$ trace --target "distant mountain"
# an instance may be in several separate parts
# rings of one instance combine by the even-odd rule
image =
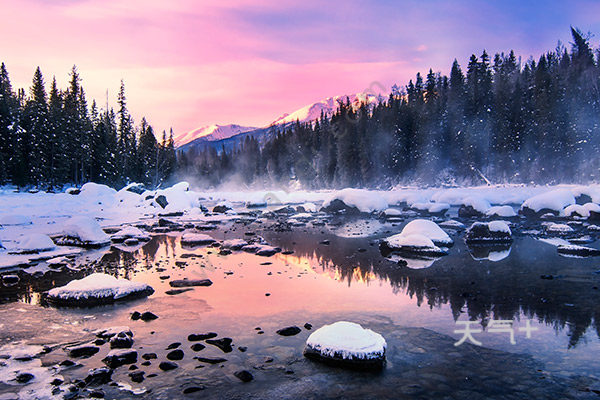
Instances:
[[[341,102],[345,102],[347,98],[353,106],[356,107],[362,102],[366,102],[369,104],[374,104],[378,102],[378,97],[371,94],[360,93],[356,94],[330,97],[306,106],[290,114],[286,113],[268,125],[284,125],[295,121],[304,122],[314,121],[320,118],[321,114],[322,113],[329,117],[336,111],[340,103]]]
[[[233,136],[239,135],[239,134],[258,129],[255,127],[249,127],[232,124],[226,125],[220,125],[215,124],[195,129],[186,133],[179,135],[174,138],[175,146],[179,147],[196,140],[209,141],[217,141],[229,138]]]
[[[328,117],[332,116],[339,106],[340,102],[344,102],[348,99],[353,107],[358,107],[361,103],[366,102],[370,105],[374,105],[380,100],[378,96],[371,94],[360,93],[356,94],[330,97],[301,108],[289,114],[284,114],[266,126],[261,128],[240,126],[232,124],[228,125],[212,125],[200,128],[175,137],[175,144],[178,150],[185,151],[192,149],[207,147],[213,147],[219,150],[223,148],[229,150],[237,145],[248,136],[254,136],[260,143],[264,143],[267,139],[273,136],[277,128],[282,128],[297,121],[301,123],[312,122],[320,118],[322,113]]]

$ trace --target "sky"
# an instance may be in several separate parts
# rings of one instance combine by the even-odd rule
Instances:
[[[66,87],[72,65],[77,65],[89,103],[94,98],[104,107],[108,91],[109,106],[114,106],[121,78],[125,83],[128,106],[137,123],[144,115],[158,132],[172,127],[176,135],[205,125],[236,123],[241,125],[264,126],[280,116],[326,97],[367,91],[389,93],[392,84],[404,85],[419,71],[426,73],[429,68],[447,74],[455,57],[464,68],[470,55],[514,50],[525,59],[555,48],[559,40],[569,47],[571,25],[593,33],[591,43],[596,49],[600,41],[600,2],[587,0],[561,1],[424,0],[392,1],[331,0],[327,1],[249,0],[127,0],[0,0],[3,17],[0,26],[0,61],[6,64],[14,87],[29,88],[35,67],[40,66],[48,86],[54,75],[60,87]]]

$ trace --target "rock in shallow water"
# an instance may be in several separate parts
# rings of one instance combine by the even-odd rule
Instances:
[[[333,366],[356,369],[381,369],[385,364],[385,353],[387,345],[385,339],[379,334],[368,329],[363,328],[358,324],[344,321],[340,321],[333,324],[323,326],[311,334],[307,340],[304,355],[308,358],[320,361]]]
[[[235,372],[234,375],[235,376],[243,382],[247,383],[253,380],[253,376],[249,371],[245,370],[242,370]]]
[[[171,287],[181,288],[185,287],[206,286],[211,286],[213,282],[209,279],[200,279],[194,280],[183,279],[179,280],[175,280],[168,282]]]
[[[301,332],[301,330],[299,327],[295,326],[291,326],[278,330],[276,333],[282,336],[293,336]]]
[[[114,350],[110,351],[106,357],[102,361],[109,367],[113,369],[126,364],[132,364],[137,362],[137,353],[135,350],[125,349],[121,349],[119,350]]]

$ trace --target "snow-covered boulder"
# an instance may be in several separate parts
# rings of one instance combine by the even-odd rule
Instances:
[[[104,246],[110,243],[110,238],[102,229],[99,224],[94,218],[80,216],[82,217],[73,217],[67,220],[64,225],[61,232],[55,240],[58,245],[66,245],[95,248]]]
[[[490,203],[485,199],[481,197],[475,196],[471,196],[462,200],[461,205],[458,211],[458,216],[463,218],[467,218],[480,217],[484,216],[491,207]]]
[[[570,205],[566,207],[561,211],[560,216],[571,218],[590,218],[592,213],[596,215],[600,216],[600,205],[593,203],[587,203],[582,205],[576,204]]]
[[[438,202],[418,202],[410,205],[410,209],[416,211],[421,214],[436,215],[442,216],[450,209],[450,205],[448,203]]]
[[[440,223],[439,222],[439,226],[455,230],[461,230],[465,228],[465,225],[461,222],[452,219],[450,220],[444,221]]]
[[[575,245],[557,245],[557,253],[564,255],[578,257],[583,257],[600,256],[600,250],[598,249],[585,246]]]
[[[241,239],[228,239],[223,242],[222,247],[227,249],[234,250],[241,250],[244,246],[248,245],[248,241]]]
[[[103,304],[135,298],[143,297],[151,295],[154,291],[150,286],[144,283],[133,282],[125,279],[118,279],[110,275],[102,273],[94,273],[82,279],[70,281],[67,285],[49,290],[45,297],[47,301],[53,304],[61,306],[90,306]]]
[[[575,203],[575,198],[570,190],[564,189],[557,189],[531,197],[524,202],[520,208],[519,213],[527,217],[539,217],[544,214],[551,213],[557,216],[566,207]]]
[[[453,245],[453,241],[446,232],[442,229],[433,221],[422,219],[415,219],[407,224],[403,229],[400,235],[408,236],[406,235],[418,234],[422,235],[430,239],[435,245],[439,246],[448,247]]]
[[[421,234],[414,234],[404,235],[403,233],[391,236],[382,240],[380,244],[380,249],[383,255],[387,255],[391,252],[395,252],[424,257],[439,257],[447,254],[447,251],[444,250],[435,245],[431,239]]]
[[[205,234],[185,232],[181,237],[181,242],[182,246],[202,246],[209,245],[217,241],[210,236]]]
[[[486,216],[490,217],[494,217],[509,218],[517,217],[517,213],[514,211],[513,207],[506,205],[502,206],[493,206],[489,208],[486,212]]]
[[[55,249],[56,247],[55,243],[46,235],[38,233],[32,233],[19,238],[17,245],[15,249],[11,250],[11,253],[26,254],[34,254],[46,251],[50,251]]]
[[[404,214],[401,209],[393,208],[388,208],[381,212],[380,217],[393,220],[396,219],[401,219]]]
[[[233,210],[233,205],[230,203],[226,201],[222,201],[213,207],[213,213],[227,213],[228,211]]]
[[[543,223],[545,233],[549,235],[556,235],[561,236],[568,235],[574,232],[574,229],[570,226],[566,224],[555,223],[551,222],[545,222],[547,223]]]
[[[503,221],[492,221],[487,223],[479,222],[473,223],[467,230],[465,236],[465,240],[467,244],[491,245],[511,243],[513,241],[512,237],[512,233],[507,223]]]
[[[367,213],[380,212],[388,208],[388,204],[384,198],[376,192],[360,189],[347,188],[336,192],[323,202],[322,211],[330,213],[343,213],[350,214]]]
[[[317,207],[315,204],[311,202],[307,202],[300,205],[296,207],[296,211],[300,213],[313,213],[317,212]]]
[[[135,239],[138,241],[143,241],[143,242],[151,240],[151,236],[140,229],[136,227],[132,226],[127,226],[117,232],[111,236],[111,241],[117,243],[124,242],[129,239]]]
[[[358,324],[344,321],[340,321],[329,325],[326,325],[316,330],[308,337],[304,351],[304,355],[308,358],[316,360],[335,366],[357,369],[381,369],[385,364],[385,355],[387,344],[384,338],[379,334]]]

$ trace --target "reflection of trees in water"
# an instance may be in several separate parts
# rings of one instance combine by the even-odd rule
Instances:
[[[437,260],[430,268],[415,270],[403,267],[384,259],[379,253],[376,247],[364,239],[343,238],[294,232],[287,232],[269,236],[271,244],[294,250],[296,256],[316,259],[324,271],[332,271],[349,285],[358,278],[364,281],[375,277],[389,282],[394,293],[405,293],[416,300],[419,306],[426,304],[431,308],[448,304],[455,320],[465,313],[472,320],[479,320],[485,325],[492,319],[517,319],[522,313],[529,318],[536,318],[557,330],[567,330],[570,346],[575,346],[588,328],[593,327],[600,337],[600,290],[592,288],[599,284],[591,271],[597,270],[592,259],[569,259],[558,256],[554,247],[543,245],[529,238],[518,240],[513,246],[510,257],[498,262],[475,261],[462,241],[457,242],[450,255]],[[572,275],[580,279],[541,279],[540,275]],[[329,247],[317,244],[325,237],[331,241]],[[357,251],[360,247],[368,249],[363,254]]]

